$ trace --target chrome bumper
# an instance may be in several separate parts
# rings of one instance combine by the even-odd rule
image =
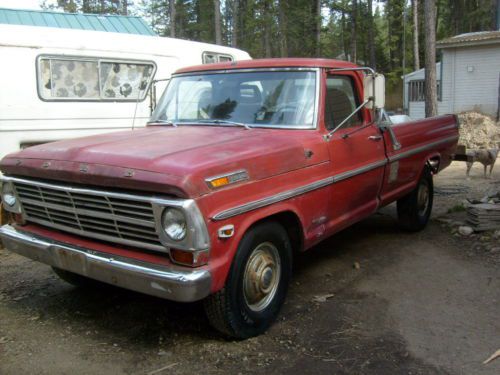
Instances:
[[[191,269],[175,266],[163,266],[83,248],[77,247],[43,237],[19,231],[10,225],[5,225],[0,228],[0,237],[5,248],[16,253],[40,262],[110,284],[166,299],[182,302],[190,302],[202,299],[210,294],[211,278],[209,270]]]

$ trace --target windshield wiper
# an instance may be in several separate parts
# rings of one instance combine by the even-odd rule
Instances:
[[[155,121],[151,121],[147,122],[147,125],[152,125],[154,126],[155,124],[162,125],[170,125],[174,127],[178,127],[178,124],[169,120],[153,120]]]
[[[204,123],[220,125],[226,125],[243,127],[248,130],[252,129],[250,128],[252,127],[247,124],[233,121],[217,119],[203,119],[195,121],[199,123]]]

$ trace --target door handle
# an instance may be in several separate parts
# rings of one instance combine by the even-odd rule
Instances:
[[[379,141],[383,138],[382,137],[381,135],[371,135],[373,136],[369,136],[368,139],[374,141]]]

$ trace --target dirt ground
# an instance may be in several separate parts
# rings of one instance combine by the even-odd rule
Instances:
[[[178,304],[111,287],[94,290],[76,289],[62,282],[45,266],[0,250],[0,374],[248,374],[265,372],[271,374],[500,374],[500,358],[487,365],[481,363],[500,347],[500,244],[489,235],[479,234],[464,238],[454,233],[456,225],[464,220],[464,211],[455,207],[468,196],[481,197],[489,188],[500,188],[500,165],[491,180],[483,180],[480,166],[474,166],[470,182],[465,179],[465,164],[455,163],[435,179],[436,193],[433,220],[425,231],[415,234],[402,233],[396,226],[394,205],[326,241],[298,259],[291,288],[280,318],[265,335],[245,341],[227,341],[209,327],[200,304]]]

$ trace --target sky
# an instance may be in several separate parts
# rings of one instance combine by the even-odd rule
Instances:
[[[41,9],[40,5],[39,5],[41,1],[39,0],[0,0],[0,8],[4,8],[25,9],[32,9],[37,10]],[[55,2],[57,1],[55,0],[51,1],[47,1],[47,3]]]

